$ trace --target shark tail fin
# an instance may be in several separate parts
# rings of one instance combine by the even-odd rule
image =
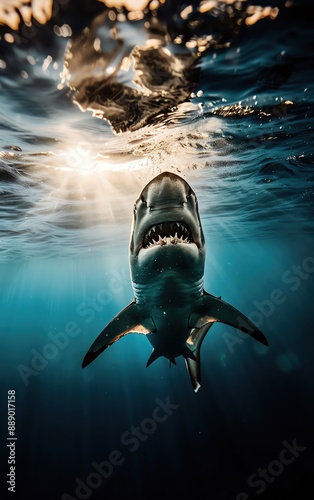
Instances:
[[[189,359],[196,362],[197,360],[194,353],[193,352],[186,344],[182,352],[183,357],[187,360]]]
[[[197,392],[201,385],[200,359],[200,349],[205,336],[213,323],[209,323],[199,328],[192,329],[192,330],[188,339],[187,342],[189,346],[188,348],[189,352],[194,356],[192,357],[185,356],[185,360],[187,368],[193,387],[194,391]]]

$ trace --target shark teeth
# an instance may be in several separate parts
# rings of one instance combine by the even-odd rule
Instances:
[[[193,239],[190,230],[186,224],[181,222],[163,222],[150,227],[146,233],[143,239],[143,248],[150,248],[157,245],[162,246],[169,244],[188,244],[193,243]]]

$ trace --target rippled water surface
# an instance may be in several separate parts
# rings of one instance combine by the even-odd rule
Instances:
[[[4,390],[17,390],[17,498],[58,499],[208,498],[216,500],[282,499],[305,500],[309,485],[313,492],[313,422],[312,313],[314,286],[313,151],[314,78],[313,7],[311,2],[284,1],[260,2],[258,7],[248,2],[150,2],[146,10],[116,8],[117,2],[54,1],[52,16],[33,17],[31,23],[21,13],[16,26],[13,17],[2,19],[5,2],[0,5],[0,122],[0,250],[1,374]],[[128,248],[133,204],[144,185],[163,170],[184,176],[197,194],[207,246],[205,285],[207,291],[220,296],[254,318],[269,340],[270,348],[261,350],[252,339],[229,346],[229,328],[215,324],[202,349],[202,389],[194,395],[183,362],[169,370],[165,360],[144,368],[151,349],[142,335],[123,339],[86,370],[81,370],[81,360],[91,342],[108,321],[133,299],[128,270]],[[295,438],[307,450],[264,483],[265,489],[248,483],[249,476],[279,457],[284,440],[292,443]],[[139,442],[138,450],[120,440],[122,435],[152,416],[157,400],[168,400],[178,407]],[[77,491],[77,477],[86,482],[94,461],[101,463],[117,448],[125,460],[99,485]],[[62,332],[64,344],[53,352],[45,351],[55,334]]]
[[[1,42],[1,161],[0,168],[1,212],[1,238],[0,257],[2,261],[38,256],[79,254],[101,250],[104,243],[112,243],[120,237],[114,233],[129,223],[131,206],[141,187],[153,174],[165,170],[181,173],[194,185],[199,197],[205,225],[218,237],[244,238],[253,233],[261,237],[276,233],[309,234],[312,229],[313,186],[312,125],[313,109],[312,62],[313,58],[312,27],[309,17],[310,7],[281,8],[275,20],[265,18],[250,26],[243,21],[239,29],[235,17],[229,17],[222,7],[204,21],[205,14],[193,15],[199,25],[192,33],[186,32],[188,20],[174,21],[179,11],[174,6],[156,16],[132,22],[109,21],[113,11],[98,14],[87,27],[80,30],[73,20],[73,35],[69,23],[74,13],[69,9],[30,38],[15,35],[18,43]],[[197,52],[193,44],[207,41],[204,52]],[[92,113],[109,121],[93,117]]]

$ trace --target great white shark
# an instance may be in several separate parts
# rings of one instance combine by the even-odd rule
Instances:
[[[169,362],[176,364],[175,359],[180,356],[184,357],[195,393],[200,388],[200,348],[207,332],[215,322],[221,322],[239,329],[263,344],[268,345],[267,340],[263,334],[246,316],[226,302],[208,293],[204,289],[205,240],[200,220],[196,195],[188,183],[176,174],[164,172],[153,179],[144,187],[134,206],[130,245],[130,270],[134,296],[134,300],[108,323],[90,347],[83,360],[83,368],[92,362],[106,349],[121,338],[130,333],[145,334],[154,348],[147,362],[147,366],[161,356],[168,358]]]

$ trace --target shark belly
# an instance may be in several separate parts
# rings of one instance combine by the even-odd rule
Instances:
[[[197,308],[201,306],[203,298],[203,277],[195,281],[192,279],[187,280],[184,272],[179,273],[172,270],[167,269],[152,279],[145,283],[138,283],[132,282],[136,304],[150,311],[150,316],[156,330],[146,336],[154,350],[146,365],[148,366],[157,358],[163,356],[175,364],[175,358],[181,355],[187,356],[191,355],[186,343],[190,335],[189,320],[191,315]]]
[[[167,269],[158,275],[153,276],[149,279],[142,282],[137,281],[132,281],[132,285],[135,299],[137,304],[141,305],[145,305],[150,308],[162,309],[166,309],[172,306],[181,307],[186,310],[190,310],[193,304],[193,309],[201,304],[203,293],[203,276],[199,279],[195,280],[189,276],[188,280],[184,272],[180,272]]]

